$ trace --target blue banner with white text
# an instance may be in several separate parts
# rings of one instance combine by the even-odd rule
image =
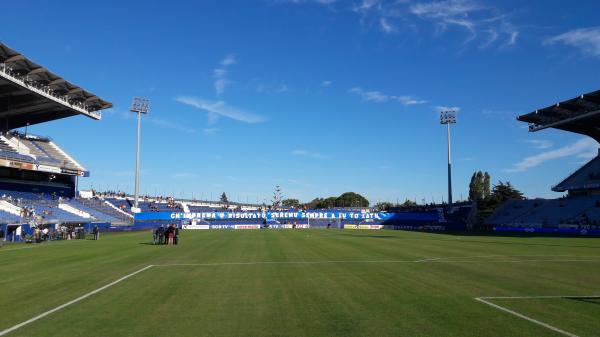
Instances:
[[[306,212],[300,211],[270,211],[268,212],[188,212],[146,212],[136,213],[134,216],[135,221],[176,220],[224,220],[247,219],[264,219],[268,220],[289,219],[302,219],[353,220],[378,220],[383,221],[389,219],[393,213],[379,212],[368,213],[356,212],[330,211],[326,212],[310,211]]]

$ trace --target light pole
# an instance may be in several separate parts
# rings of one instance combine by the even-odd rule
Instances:
[[[135,186],[134,203],[134,207],[133,212],[140,212],[138,205],[139,197],[139,185],[140,163],[140,143],[141,121],[141,113],[147,114],[150,109],[150,103],[148,99],[140,98],[137,97],[133,99],[130,111],[137,113],[138,117],[137,130],[137,136],[136,159]]]
[[[456,123],[456,110],[441,110],[440,113],[440,124],[447,124],[447,135],[448,157],[448,205],[452,207],[452,191],[451,168],[451,140],[450,125]]]

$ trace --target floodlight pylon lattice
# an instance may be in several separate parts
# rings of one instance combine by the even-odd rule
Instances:
[[[145,114],[149,113],[150,109],[150,103],[149,99],[137,97],[133,98],[130,111],[138,114],[137,122],[137,136],[136,159],[135,188],[134,201],[134,212],[139,212],[139,186],[140,164],[140,152],[141,118],[141,114]]]
[[[452,173],[451,166],[451,131],[450,124],[456,124],[456,110],[452,109],[448,109],[440,111],[440,124],[444,124],[447,125],[447,140],[448,162],[448,204],[450,208],[453,202],[452,197],[452,176],[451,171]]]

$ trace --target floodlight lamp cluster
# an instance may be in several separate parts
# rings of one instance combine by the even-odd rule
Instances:
[[[150,102],[148,99],[135,97],[137,98],[133,99],[130,111],[138,113],[142,113],[146,114],[149,112],[150,108]]]
[[[456,110],[442,110],[444,111],[440,111],[440,124],[455,124],[456,122]]]

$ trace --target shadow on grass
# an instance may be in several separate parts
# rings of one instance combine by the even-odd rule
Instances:
[[[593,304],[600,305],[600,297],[569,297],[568,299],[580,302],[588,303]]]

